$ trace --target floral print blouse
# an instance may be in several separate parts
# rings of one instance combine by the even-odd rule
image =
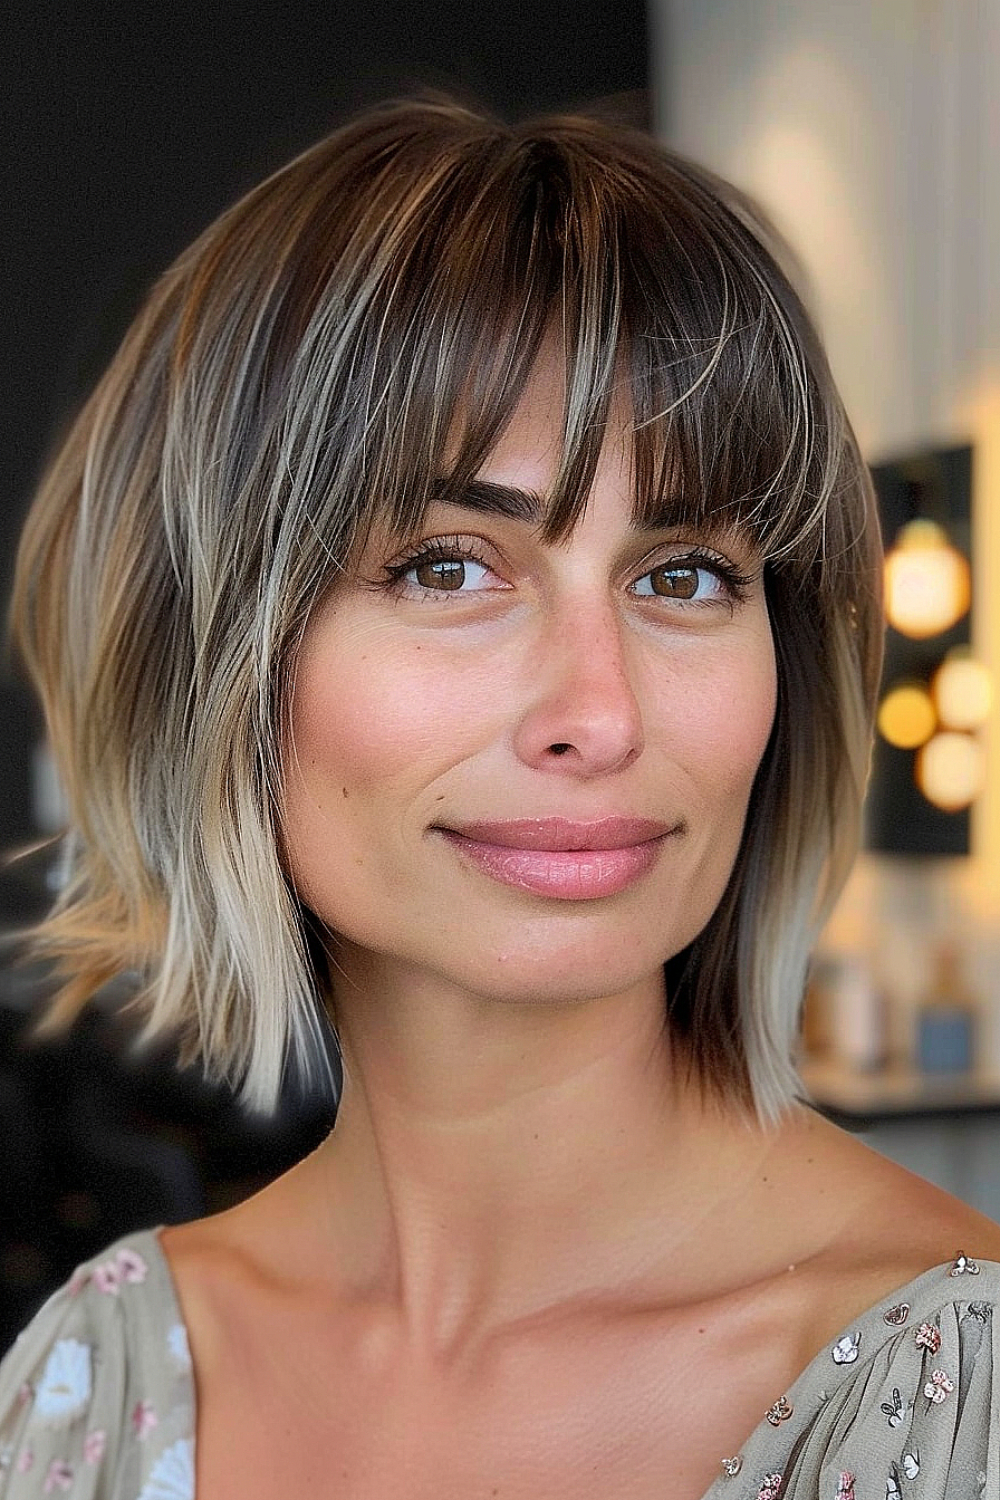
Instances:
[[[1000,1500],[1000,1331],[994,1311],[1000,1301],[1000,1263],[959,1258],[934,1268],[864,1313],[812,1361],[786,1393],[779,1394],[739,1453],[720,1457],[720,1475],[702,1500]],[[74,1500],[195,1500],[195,1392],[187,1338],[171,1277],[155,1230],[130,1236],[82,1267],[36,1316],[0,1366],[0,1500],[33,1500],[67,1493]],[[669,1492],[669,1459],[665,1458],[665,1491]]]

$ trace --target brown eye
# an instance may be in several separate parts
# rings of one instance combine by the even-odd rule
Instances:
[[[426,561],[413,568],[413,574],[420,587],[442,591],[460,590],[466,581],[466,565],[462,559],[435,559]]]
[[[664,565],[651,571],[649,575],[652,585],[652,592],[660,596],[684,599],[692,599],[698,591],[698,577],[699,569],[689,566]]]

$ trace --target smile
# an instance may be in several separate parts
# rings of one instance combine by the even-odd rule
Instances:
[[[554,899],[587,900],[618,894],[646,874],[653,867],[668,836],[682,831],[682,825],[669,826],[648,820],[612,818],[584,825],[559,818],[465,825],[461,830],[445,828],[436,829],[460,855],[499,883]]]

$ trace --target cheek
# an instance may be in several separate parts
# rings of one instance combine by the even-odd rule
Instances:
[[[397,811],[405,816],[404,802],[488,737],[495,704],[482,654],[444,663],[430,644],[401,642],[397,634],[373,627],[353,629],[333,622],[304,643],[296,673],[291,709],[291,742],[287,751],[289,801],[309,801],[315,812],[325,812],[343,822],[345,814],[370,806],[382,814],[393,811],[393,797],[401,799]]]
[[[662,708],[668,734],[681,736],[685,741],[684,761],[705,802],[746,800],[771,735],[777,700],[776,667],[769,634],[750,653],[744,650],[705,664],[702,673],[689,678],[685,693],[672,695]]]

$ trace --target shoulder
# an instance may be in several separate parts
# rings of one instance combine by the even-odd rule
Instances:
[[[821,1121],[811,1121],[803,1134],[804,1151],[792,1141],[789,1178],[782,1184],[785,1223],[806,1223],[808,1247],[772,1308],[774,1324],[800,1342],[787,1366],[800,1374],[773,1390],[772,1407],[732,1464],[738,1465],[745,1489],[724,1478],[711,1492],[713,1500],[752,1500],[775,1493],[779,1474],[782,1500],[816,1500],[816,1496],[905,1500],[918,1493],[972,1500],[1000,1494],[1000,1227],[964,1204]]]
[[[193,1395],[185,1332],[155,1234],[147,1231],[124,1239],[78,1269],[68,1283],[45,1304],[0,1364],[0,1492],[6,1500],[28,1500],[65,1491],[94,1500],[138,1500],[154,1470],[169,1459],[182,1487],[169,1490],[180,1499],[193,1493]],[[191,1476],[187,1490],[183,1487],[185,1471]]]
[[[836,1280],[842,1270],[846,1300],[872,1287],[871,1302],[885,1285],[908,1280],[964,1251],[985,1260],[1000,1261],[1000,1226],[960,1200],[880,1154],[855,1137],[814,1114],[804,1114],[781,1145],[788,1162],[781,1206],[797,1224],[806,1223],[810,1239]]]
[[[911,1492],[910,1482],[920,1475],[921,1493],[974,1499],[1000,1493],[1000,1263],[959,1255],[888,1294],[844,1329],[804,1373],[773,1415],[789,1424],[785,1444],[775,1443],[775,1469],[783,1473],[782,1497],[815,1496],[819,1475],[840,1474],[838,1496],[885,1495],[893,1500]]]

